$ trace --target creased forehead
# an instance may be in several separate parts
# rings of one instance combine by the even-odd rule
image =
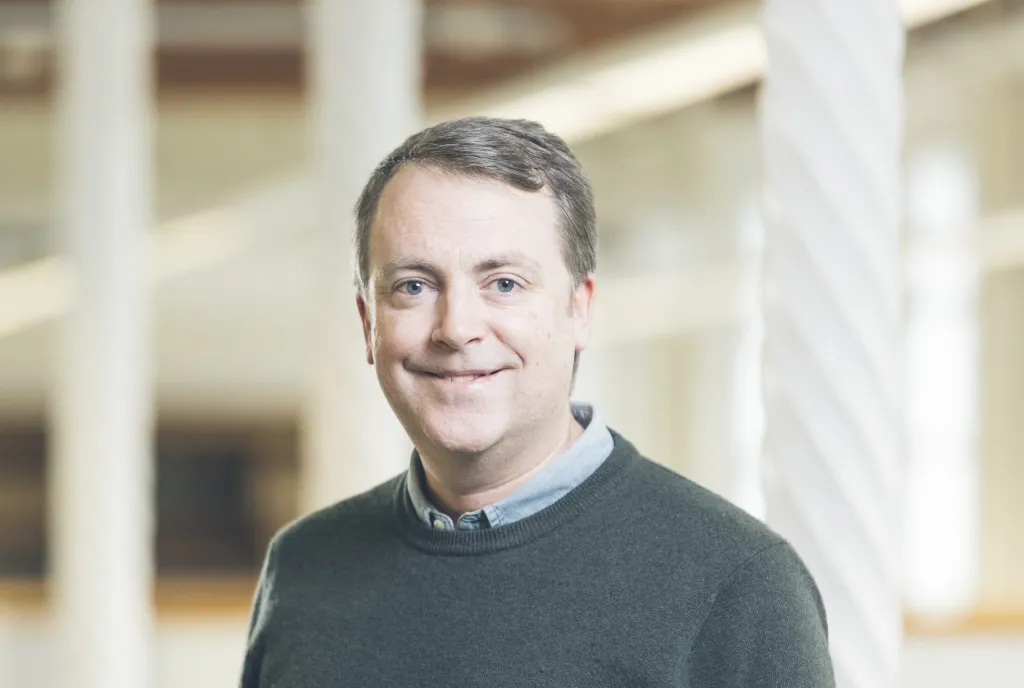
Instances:
[[[393,179],[387,188],[374,223],[372,243],[379,246],[414,237],[421,242],[435,235],[439,241],[468,241],[490,243],[515,240],[521,232],[534,235],[540,232],[558,235],[558,209],[551,196],[522,191],[493,180],[475,179],[444,174],[429,169],[409,168]]]
[[[460,174],[420,165],[407,165],[398,171],[384,188],[375,220],[379,222],[382,217],[389,219],[402,214],[426,212],[442,219],[465,217],[471,221],[485,203],[491,213],[497,210],[516,212],[538,211],[550,214],[554,219],[557,215],[557,204],[552,193],[546,187],[536,191],[523,190],[489,177]]]

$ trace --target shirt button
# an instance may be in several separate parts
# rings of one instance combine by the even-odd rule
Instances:
[[[445,529],[445,525],[443,521],[439,519],[435,519],[433,522],[433,527],[440,530]]]

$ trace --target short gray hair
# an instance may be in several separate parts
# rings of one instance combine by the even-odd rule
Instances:
[[[548,131],[536,122],[482,117],[470,117],[438,124],[412,135],[386,157],[373,171],[356,204],[355,258],[356,284],[365,293],[369,279],[369,247],[372,224],[385,186],[400,168],[406,165],[417,165],[455,175],[497,180],[521,190],[535,192],[546,188],[552,194],[560,213],[560,229],[563,240],[563,259],[571,277],[574,290],[596,267],[597,233],[592,190],[583,169],[562,138]]]

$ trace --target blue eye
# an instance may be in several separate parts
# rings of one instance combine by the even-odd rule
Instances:
[[[401,284],[400,289],[408,295],[416,296],[421,294],[423,290],[423,282],[412,280]]]
[[[513,280],[509,279],[500,279],[496,281],[496,283],[499,291],[503,293],[508,293],[512,292],[515,288],[516,284]]]

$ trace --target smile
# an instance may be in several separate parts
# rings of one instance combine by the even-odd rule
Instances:
[[[434,373],[426,372],[425,375],[442,382],[463,385],[487,381],[497,376],[503,369],[488,372],[468,371],[470,372],[449,373]]]

